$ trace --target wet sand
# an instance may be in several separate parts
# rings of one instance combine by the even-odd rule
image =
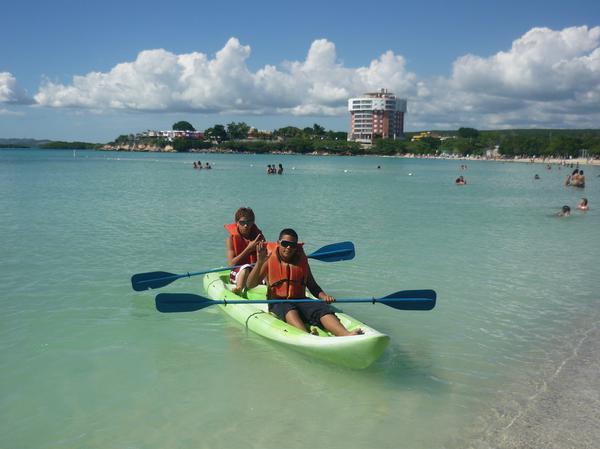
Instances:
[[[557,366],[556,370],[537,393],[529,400],[526,408],[509,423],[507,427],[486,442],[485,447],[503,449],[528,448],[545,449],[600,449],[600,322],[596,322],[593,326],[585,332],[571,354]]]

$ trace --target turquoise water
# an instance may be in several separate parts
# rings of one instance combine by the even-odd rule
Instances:
[[[562,186],[568,168],[547,170],[543,165],[468,161],[468,170],[460,170],[461,161],[417,160],[391,158],[181,154],[142,154],[77,151],[0,150],[1,295],[0,336],[0,447],[19,448],[446,448],[483,447],[489,436],[512,423],[579,342],[588,329],[600,320],[598,267],[600,244],[600,167],[584,167],[588,183],[584,191]],[[309,252],[329,243],[352,240],[358,253],[355,260],[330,264],[312,262],[314,276],[326,291],[338,297],[384,296],[398,290],[435,288],[439,304],[432,312],[404,312],[380,305],[348,305],[341,308],[391,337],[391,343],[381,359],[367,370],[355,371],[314,361],[248,333],[215,307],[194,313],[162,315],[154,310],[153,292],[133,293],[129,279],[133,273],[158,270],[182,273],[224,266],[224,228],[239,205],[253,206],[259,225],[271,240],[282,227],[295,227]],[[591,211],[562,219],[551,216],[565,203],[574,208],[581,196],[589,197]],[[201,293],[201,278],[181,279],[160,291]],[[286,169],[284,176],[266,176],[266,164],[282,162]],[[211,161],[213,171],[191,169],[192,160]],[[453,180],[462,173],[469,185],[455,187]]]

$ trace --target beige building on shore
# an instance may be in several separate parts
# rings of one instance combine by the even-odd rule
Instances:
[[[406,99],[400,99],[386,89],[381,89],[376,92],[366,93],[360,97],[350,98],[348,101],[348,107],[351,117],[350,131],[348,134],[348,140],[363,143],[372,143],[375,138],[392,139],[402,138],[404,131],[404,115],[406,112],[407,103]]]

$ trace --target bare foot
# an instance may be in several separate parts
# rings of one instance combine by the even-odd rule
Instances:
[[[363,330],[361,328],[357,328],[350,331],[350,335],[360,335],[364,334]]]
[[[232,288],[231,291],[235,294],[239,296],[240,296],[242,292],[242,288],[234,287],[236,288]]]

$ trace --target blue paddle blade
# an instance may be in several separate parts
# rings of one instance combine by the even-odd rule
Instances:
[[[430,310],[434,308],[436,304],[436,292],[433,290],[403,290],[405,291],[400,291],[376,300],[376,301],[394,308],[402,310]]]
[[[133,275],[131,279],[132,287],[135,291],[144,291],[150,289],[156,289],[167,285],[182,276],[171,273],[160,271],[156,271],[154,272],[140,273]]]
[[[353,242],[346,241],[348,242],[343,242],[327,245],[308,255],[307,257],[325,262],[333,262],[345,260],[352,260],[355,256],[355,250]]]
[[[155,301],[157,310],[164,313],[190,312],[200,310],[206,307],[216,304],[215,302],[207,298],[198,295],[190,294],[179,294],[161,293],[156,296]]]

